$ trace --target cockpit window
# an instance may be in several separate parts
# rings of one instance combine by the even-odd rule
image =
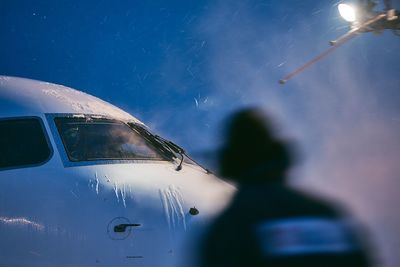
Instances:
[[[17,168],[26,166],[37,165],[44,163],[50,158],[52,151],[49,145],[44,131],[41,122],[38,118],[23,118],[19,119],[12,119],[0,120],[0,168]]]
[[[80,118],[69,118],[59,117],[55,119],[56,126],[60,135],[70,161],[75,162],[101,160],[131,160],[142,159],[159,160],[163,159],[155,149],[133,129],[121,122],[112,120],[104,119]]]

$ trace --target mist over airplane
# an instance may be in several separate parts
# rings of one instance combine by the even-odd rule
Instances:
[[[235,188],[220,180],[188,157],[182,149],[173,143],[154,134],[141,121],[122,110],[95,97],[74,89],[50,83],[14,77],[0,76],[0,208],[0,263],[6,266],[173,266],[184,256],[190,254],[183,244],[191,236],[195,242],[195,233],[201,230],[214,215],[226,205]]]

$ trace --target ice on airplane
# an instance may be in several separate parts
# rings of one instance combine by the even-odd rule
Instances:
[[[120,109],[95,97],[74,89],[50,83],[14,77],[0,76],[0,266],[144,266],[153,267],[174,265],[178,258],[189,253],[182,244],[184,240],[195,236],[206,223],[226,205],[235,188],[214,176],[187,156],[179,146],[154,134],[139,120]]]

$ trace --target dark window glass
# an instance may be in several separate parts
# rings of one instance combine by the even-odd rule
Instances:
[[[81,161],[104,160],[121,160],[144,159],[154,159],[159,160],[163,158],[135,131],[125,124],[117,121],[101,119],[69,118],[55,118],[56,125],[60,135],[70,161],[77,162]]]
[[[34,118],[24,119],[0,120],[0,168],[12,168],[27,165],[34,165],[43,163],[50,157],[51,151],[40,121]]]

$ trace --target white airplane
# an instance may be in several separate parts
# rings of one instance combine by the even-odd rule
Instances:
[[[145,125],[134,117],[114,106],[86,93],[55,84],[14,77],[0,76],[0,266],[38,266],[42,267],[67,266],[146,266],[150,267],[172,266],[192,252],[185,245],[201,231],[202,227],[226,205],[235,190],[233,186],[217,178],[192,160],[176,145],[151,133]]]

